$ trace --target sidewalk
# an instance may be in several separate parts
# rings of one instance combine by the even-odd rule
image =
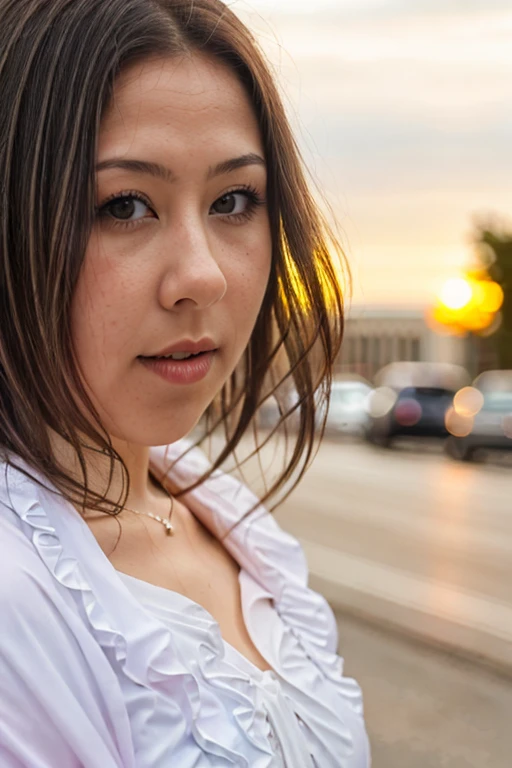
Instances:
[[[310,586],[327,598],[334,610],[350,613],[406,633],[470,658],[512,672],[512,607],[503,603],[459,590],[440,582],[422,580],[396,568],[375,563],[315,543],[301,540],[310,568]]]
[[[456,464],[442,456],[401,451],[377,452],[361,444],[323,444],[321,451],[300,486],[275,514],[281,525],[301,541],[310,567],[310,586],[325,595],[335,610],[356,615],[512,674],[512,477],[509,468]]]

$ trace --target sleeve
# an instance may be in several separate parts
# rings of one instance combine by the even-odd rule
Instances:
[[[246,585],[247,599],[246,625],[251,628],[253,639],[260,639],[260,652],[269,659],[292,688],[290,700],[310,749],[310,754],[317,768],[370,768],[370,749],[364,718],[362,691],[357,681],[343,674],[343,657],[338,655],[338,634],[335,616],[327,600],[308,586],[308,566],[302,546],[297,539],[282,529],[272,515],[266,512],[252,527],[250,538],[252,548],[249,553],[258,552],[257,559],[249,555],[246,559],[248,569],[253,565],[253,582]],[[273,611],[258,612],[258,597],[272,595]],[[266,632],[259,629],[264,620]],[[260,593],[255,583],[263,587]]]
[[[102,652],[86,629],[69,596],[60,592],[52,577],[21,530],[7,520],[3,512],[0,521],[0,614],[2,618],[0,637],[0,768],[135,768],[128,718],[115,694],[115,677]]]

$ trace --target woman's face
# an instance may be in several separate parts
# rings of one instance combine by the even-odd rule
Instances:
[[[177,59],[149,60],[126,71],[117,82],[112,103],[101,125],[97,161],[97,215],[71,309],[73,340],[84,381],[110,436],[143,446],[171,443],[189,432],[236,366],[250,338],[267,285],[271,260],[271,241],[266,202],[266,174],[261,136],[250,101],[233,73],[216,60],[197,55]],[[173,354],[176,359],[156,360],[155,356]],[[178,360],[192,352],[198,355]]]

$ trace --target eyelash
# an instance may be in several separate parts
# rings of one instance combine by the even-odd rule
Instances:
[[[117,220],[108,215],[108,207],[113,203],[125,199],[134,199],[140,201],[145,205],[157,216],[147,197],[141,193],[135,190],[127,190],[110,196],[107,200],[97,207],[96,212],[99,218],[107,220],[110,226],[124,228],[124,229],[142,226],[145,219],[140,219],[132,221],[127,221]],[[247,197],[248,203],[245,211],[238,214],[231,214],[219,215],[218,218],[226,219],[230,223],[240,223],[250,220],[258,207],[265,205],[266,202],[252,185],[242,185],[235,188],[228,190],[215,200],[212,206],[224,197],[234,194],[243,194]]]

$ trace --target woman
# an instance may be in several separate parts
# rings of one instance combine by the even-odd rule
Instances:
[[[207,766],[366,768],[369,760],[359,687],[342,675],[334,619],[324,599],[307,588],[306,562],[296,540],[284,533],[249,490],[217,468],[234,451],[286,359],[301,405],[294,455],[271,491],[283,486],[310,455],[313,439],[315,390],[328,387],[331,367],[341,340],[342,302],[327,244],[327,234],[306,187],[296,151],[275,87],[251,35],[220,0],[0,0],[0,171],[1,175],[0,428],[3,462],[0,492],[0,597],[4,628],[0,638],[0,766],[37,768],[201,768]],[[184,436],[215,412],[227,429],[227,445],[213,466]]]

